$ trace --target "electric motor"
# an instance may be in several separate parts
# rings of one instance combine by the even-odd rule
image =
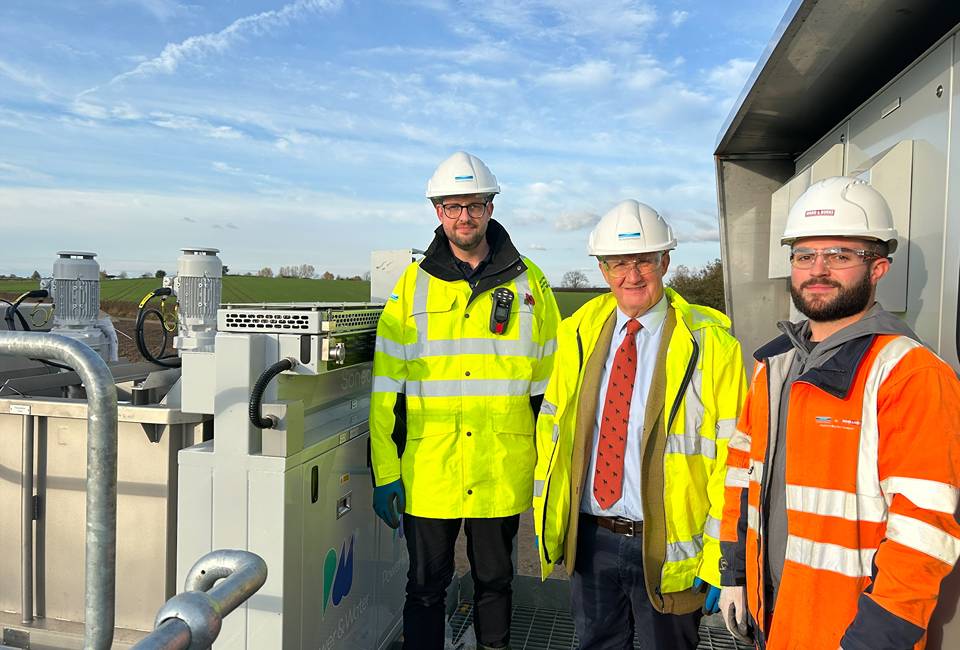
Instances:
[[[107,359],[111,355],[108,341],[98,324],[100,301],[100,266],[95,260],[96,253],[73,251],[60,251],[54,266],[50,286],[51,297],[54,301],[54,318],[51,332],[83,341]]]
[[[217,325],[217,312],[220,305],[222,288],[222,262],[217,254],[220,250],[213,248],[185,248],[177,263],[177,275],[173,282],[173,289],[177,296],[179,327],[179,335],[175,338],[174,345],[180,351],[213,351]]]

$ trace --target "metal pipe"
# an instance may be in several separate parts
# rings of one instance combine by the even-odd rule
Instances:
[[[33,622],[33,574],[34,570],[33,559],[34,483],[34,417],[30,415],[23,415],[22,463],[21,542],[21,622],[27,624]]]
[[[268,571],[265,561],[259,556],[248,551],[223,549],[210,552],[198,560],[187,574],[184,589],[188,591],[207,591],[217,603],[222,616],[226,616],[251,596],[265,583]]]
[[[73,339],[49,333],[0,331],[0,354],[55,360],[71,367],[79,376],[87,394],[88,410],[85,565],[85,617],[84,648],[105,650],[111,647],[115,615],[117,435],[117,397],[112,375],[104,360],[88,346]]]
[[[251,552],[239,550],[218,550],[207,554],[198,560],[190,570],[185,581],[185,591],[168,600],[157,613],[155,630],[136,644],[132,650],[181,650],[187,648],[208,648],[220,633],[222,619],[253,595],[265,583],[267,576],[267,566],[263,559]]]

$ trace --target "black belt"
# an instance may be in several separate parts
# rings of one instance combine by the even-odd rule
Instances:
[[[598,516],[586,514],[585,516],[591,517],[596,522],[598,526],[602,527],[615,533],[631,537],[642,534],[643,530],[643,521],[635,521],[620,517],[612,517]]]

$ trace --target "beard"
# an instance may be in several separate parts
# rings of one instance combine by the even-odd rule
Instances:
[[[827,322],[843,319],[863,312],[871,302],[873,288],[870,279],[869,273],[864,273],[862,280],[848,287],[830,279],[812,279],[802,282],[798,288],[791,283],[790,289],[792,301],[795,307],[812,321],[819,322]],[[802,292],[804,288],[813,284],[824,284],[838,288],[838,292],[832,300],[821,298],[805,299]]]
[[[486,227],[486,223],[480,222],[475,229],[468,233],[461,233],[456,230],[457,223],[455,222],[451,228],[445,230],[448,240],[461,250],[467,251],[471,251],[477,248],[485,239]]]

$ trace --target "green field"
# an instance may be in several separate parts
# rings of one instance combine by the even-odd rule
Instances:
[[[299,302],[320,301],[343,302],[362,302],[369,299],[370,284],[364,281],[285,278],[268,278],[248,276],[229,276],[224,278],[222,300],[227,303],[260,302]],[[160,286],[162,281],[152,278],[104,280],[101,284],[101,301],[109,302],[136,303],[151,290]],[[567,316],[597,293],[574,293],[558,291],[556,295],[561,314]],[[38,282],[30,280],[0,280],[0,294],[15,295],[38,287]]]

